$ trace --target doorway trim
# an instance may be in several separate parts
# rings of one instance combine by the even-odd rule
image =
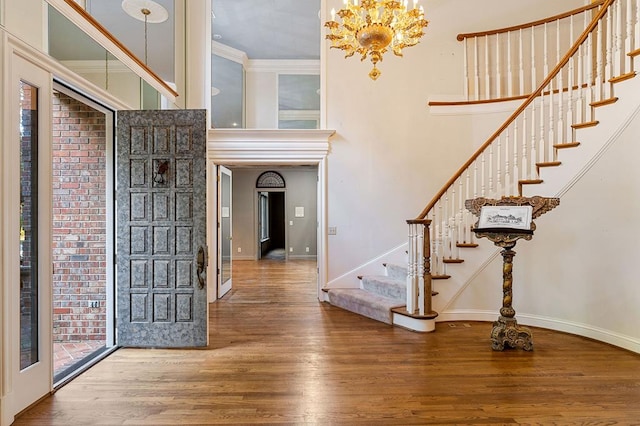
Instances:
[[[335,134],[335,130],[245,129],[213,129],[208,131],[207,154],[208,171],[215,170],[216,165],[234,166],[239,165],[265,166],[274,167],[280,165],[314,165],[318,167],[317,214],[318,222],[317,255],[318,271],[317,294],[319,300],[323,300],[322,289],[327,280],[327,157],[330,147],[329,139]],[[216,185],[211,184],[211,173],[209,173],[207,189],[207,200],[216,200]],[[209,248],[217,247],[214,229],[208,229]],[[209,286],[209,301],[214,302],[217,298],[216,291]],[[213,274],[212,268],[206,273]],[[210,205],[209,212],[214,212]]]

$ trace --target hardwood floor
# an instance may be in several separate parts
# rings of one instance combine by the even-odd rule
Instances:
[[[317,301],[315,289],[316,265],[309,261],[240,261],[234,263],[234,290],[211,308],[211,346],[203,350],[120,349],[21,416],[15,425],[66,425],[301,424],[361,425],[494,424],[604,424],[640,425],[640,355],[580,337],[539,329],[533,329],[534,352],[512,350],[492,352],[489,341],[490,323],[438,323],[434,333],[420,334],[382,324]]]

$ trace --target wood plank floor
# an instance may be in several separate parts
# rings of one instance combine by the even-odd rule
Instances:
[[[234,263],[234,290],[211,308],[211,346],[203,350],[120,349],[18,418],[15,425],[130,425],[291,424],[364,425],[493,424],[588,425],[640,424],[640,355],[583,338],[541,329],[533,329],[534,352],[512,350],[492,352],[489,341],[490,323],[438,323],[434,333],[420,334],[382,324],[317,301],[315,290],[315,261],[242,261]]]

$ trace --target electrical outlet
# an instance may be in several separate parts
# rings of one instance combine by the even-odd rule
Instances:
[[[99,302],[100,301],[89,301],[89,307],[92,308],[98,308],[100,307]]]
[[[310,249],[309,247],[305,247],[307,248],[305,249],[307,253],[311,250]]]
[[[335,227],[328,227],[328,235],[336,235],[337,233],[337,228]]]
[[[289,251],[292,252],[294,251],[293,247],[290,247]]]
[[[241,247],[238,247],[237,250],[238,253],[241,253],[242,251]]]

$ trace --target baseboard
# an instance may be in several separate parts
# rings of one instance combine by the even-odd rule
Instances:
[[[241,256],[235,255],[232,257],[232,261],[241,261],[252,260],[256,260],[255,256],[246,256],[248,255]]]
[[[11,404],[10,402],[12,395],[11,393],[0,397],[0,426],[9,426],[14,422],[15,418],[13,414],[10,414],[10,409]]]
[[[516,318],[519,324],[534,327],[538,327],[572,334],[592,339],[628,350],[640,354],[640,339],[592,326],[593,325],[584,324],[553,318],[539,316],[528,314],[517,314]],[[452,321],[477,321],[492,322],[498,319],[499,312],[472,310],[454,310],[452,311],[441,312],[436,320],[437,322]]]
[[[316,260],[318,256],[314,255],[288,255],[288,259],[291,260],[298,260],[302,259],[311,260]]]

